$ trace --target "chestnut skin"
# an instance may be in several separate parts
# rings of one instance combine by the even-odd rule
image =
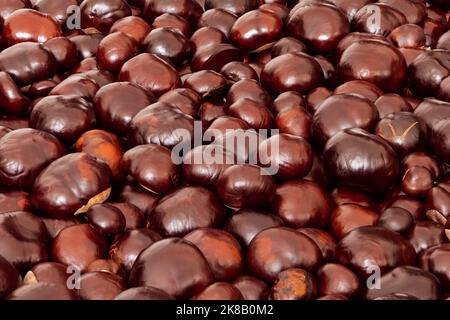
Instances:
[[[92,205],[103,202],[109,197],[111,190],[111,172],[108,166],[85,153],[73,153],[60,158],[52,163],[45,169],[41,173],[35,181],[32,190],[31,196],[33,207],[44,216],[56,218],[68,218],[75,214],[86,212]]]
[[[346,34],[350,32],[350,24],[345,15],[337,8],[328,4],[312,3],[314,4],[302,6],[291,11],[287,20],[286,29],[287,35],[298,39],[304,42],[313,51],[320,54],[327,54],[332,52],[339,42]]]
[[[110,258],[118,263],[128,272],[130,272],[133,265],[139,254],[145,249],[154,243],[162,239],[160,235],[153,230],[140,228],[142,229],[129,230],[117,236],[110,246],[109,253]]]
[[[216,281],[220,281],[229,282],[233,280],[242,272],[244,264],[244,260],[240,245],[232,235],[222,230],[206,229],[196,229],[183,238],[198,247],[205,257],[214,275]]]
[[[70,290],[65,286],[45,283],[39,283],[30,285],[22,286],[13,291],[6,299],[9,300],[78,300],[80,299],[77,293],[73,290]]]
[[[151,30],[151,28],[145,20],[139,17],[133,16],[127,16],[115,21],[113,25],[111,26],[110,33],[118,32],[122,32],[135,40],[139,45]]]
[[[54,136],[48,133],[34,129],[19,129],[11,132],[4,136],[0,141],[0,184],[8,188],[15,190],[30,189],[35,179],[46,166],[55,160],[63,156],[65,152],[64,147]]]
[[[289,134],[295,136],[297,136],[309,141],[311,138],[311,126],[313,118],[312,117],[305,108],[293,106],[284,108],[279,112],[275,118],[275,125],[279,130],[280,134]]]
[[[350,128],[360,128],[370,132],[376,125],[379,120],[378,112],[374,104],[367,99],[353,94],[337,94],[326,98],[320,105],[314,114],[312,125],[312,133],[319,146],[324,146],[329,139],[342,130]]]
[[[296,230],[305,235],[311,239],[319,248],[322,253],[323,258],[327,261],[331,261],[334,257],[336,246],[336,241],[330,234],[325,231],[321,229],[313,228],[300,228]]]
[[[392,207],[385,210],[381,213],[379,218],[377,222],[377,225],[385,228],[392,231],[402,233],[406,233],[414,223],[414,220],[412,216],[407,210],[400,208]]]
[[[410,295],[422,300],[440,300],[443,296],[443,289],[437,277],[430,272],[411,266],[400,266],[383,275],[380,280],[380,289],[375,288],[367,290],[365,297],[366,299],[371,300],[387,294],[398,293]]]
[[[122,136],[126,134],[128,126],[135,115],[140,111],[152,103],[157,101],[151,92],[135,84],[127,82],[117,82],[106,85],[98,90],[94,98],[94,107],[97,120],[100,126],[110,131],[118,134]]]
[[[157,17],[165,13],[170,13],[175,14],[184,18],[188,21],[195,25],[197,22],[203,11],[202,7],[194,0],[168,0],[164,1],[156,0],[146,0],[143,9],[142,16],[148,21],[153,21]]]
[[[369,40],[362,40],[354,43],[347,48],[343,53],[339,61],[337,68],[337,74],[340,82],[344,83],[351,80],[365,80],[376,85],[385,92],[396,92],[402,90],[406,77],[406,63],[401,53],[395,48],[379,41]],[[378,59],[381,55],[385,59]]]
[[[180,86],[180,79],[174,67],[162,58],[150,53],[142,53],[125,62],[120,70],[118,77],[118,81],[128,81],[137,84],[150,91],[157,97],[158,97],[167,92]]]
[[[226,169],[218,180],[217,191],[219,196],[227,207],[233,208],[258,207],[262,207],[271,204],[275,196],[275,191],[276,187],[274,179],[269,175],[264,175],[262,169],[254,165],[242,164],[244,165],[235,165]]]
[[[0,247],[0,255],[12,264],[19,272],[24,273],[33,265],[42,262],[47,261],[49,257],[48,247],[49,243],[49,237],[44,223],[32,213],[20,211],[16,212],[4,213],[0,215],[0,236],[2,240],[2,244]]]
[[[80,6],[82,29],[94,28],[105,34],[108,33],[114,22],[124,17],[131,15],[131,9],[127,2],[122,0],[83,0]]]
[[[392,30],[399,26],[407,23],[406,17],[404,13],[390,6],[383,3],[376,3],[374,4],[369,4],[359,9],[355,15],[352,21],[352,27],[357,31],[387,36]],[[373,14],[374,10],[379,16],[378,23],[373,23]]]
[[[243,14],[258,7],[258,0],[205,0],[205,9],[220,8],[228,11],[238,16]]]
[[[96,57],[97,61],[97,65],[100,70],[107,70],[113,73],[115,73],[119,71],[124,63],[135,56],[138,52],[138,43],[132,38],[124,33],[120,32],[115,32],[117,33],[112,33],[103,38],[99,44],[97,53]]]
[[[68,266],[73,266],[82,272],[95,260],[103,258],[106,252],[107,246],[107,239],[99,234],[88,224],[81,224],[70,226],[62,230],[54,240],[51,247],[51,253],[54,261],[62,263]]]
[[[32,211],[30,197],[29,193],[22,191],[10,191],[8,192],[0,192],[0,214],[4,213],[20,211]]]
[[[6,296],[20,285],[21,279],[20,275],[13,265],[9,263],[6,259],[0,256],[0,299],[4,299]]]
[[[246,13],[238,18],[233,25],[230,32],[230,38],[241,50],[248,51],[258,52],[263,50],[270,46],[281,37],[283,29],[283,22],[279,17],[271,12],[260,10],[254,10]]]
[[[449,243],[436,246],[428,249],[421,254],[419,258],[419,264],[420,268],[432,273],[437,276],[441,283],[445,291],[449,292],[448,291],[450,287],[450,268],[449,263],[450,245]]]
[[[230,38],[230,32],[234,24],[237,19],[236,15],[228,10],[220,8],[214,8],[205,11],[201,16],[198,21],[198,26],[197,24],[198,29],[205,27],[209,27],[214,28],[222,32],[226,38]]]
[[[322,84],[324,80],[323,72],[319,63],[309,55],[300,52],[298,53],[288,53],[277,57],[273,59],[265,65],[261,73],[261,84],[273,94],[279,95],[280,94],[287,91],[296,91],[302,94],[305,94]]]
[[[432,221],[416,221],[409,231],[405,237],[411,244],[414,248],[417,254],[419,254],[424,251],[432,247],[440,245],[444,243],[448,242],[448,240],[445,233],[445,229],[442,225]]]
[[[315,271],[320,264],[323,258],[320,250],[316,244],[308,237],[292,229],[284,227],[276,227],[267,229],[261,232],[253,239],[248,248],[247,253],[247,265],[252,274],[261,279],[270,282],[275,279],[279,272],[288,268],[295,267],[301,268],[307,271]]]
[[[126,222],[124,217],[119,209],[111,205],[107,204],[96,204],[89,208],[89,209],[86,213],[86,218],[89,223],[99,234],[107,237],[117,235],[123,232],[125,228]]]
[[[339,264],[330,263],[324,265],[317,271],[317,275],[318,291],[319,295],[342,295],[350,298],[355,299],[359,298],[362,292],[362,288],[358,278],[351,270],[344,266]]]
[[[228,107],[228,114],[234,117],[244,120],[248,124],[251,129],[259,130],[264,129],[271,129],[273,121],[273,116],[270,110],[264,105],[260,103],[254,101],[248,98],[241,98]]]
[[[34,284],[39,283],[46,283],[58,285],[65,286],[67,285],[67,281],[70,275],[67,271],[67,266],[63,264],[55,262],[44,262],[37,264],[29,271],[25,274],[23,282],[26,285]]]
[[[153,210],[147,213],[148,226],[156,231],[165,237],[183,236],[196,229],[201,228],[213,228],[218,227],[222,224],[224,217],[224,209],[216,195],[207,189],[200,187],[187,186],[173,191],[161,199]]]
[[[323,155],[325,162],[325,168],[330,178],[336,182],[339,186],[345,186],[358,188],[369,193],[373,193],[377,194],[386,192],[393,186],[397,179],[399,174],[399,161],[393,149],[384,140],[361,129],[346,129],[338,133],[328,141],[325,147]],[[385,179],[378,179],[381,175]]]
[[[41,44],[29,42],[24,42],[8,47],[0,52],[0,69],[3,71],[8,73],[18,86],[24,86],[53,77],[57,69],[57,61],[50,51]]]
[[[52,38],[62,36],[62,32],[59,24],[49,15],[32,9],[20,9],[15,11],[4,20],[3,25],[3,36],[9,46],[22,42],[36,42],[43,43]]]
[[[242,295],[244,300],[263,300],[268,298],[269,294],[269,288],[265,282],[254,277],[246,275],[244,275],[237,278],[232,284],[240,291]]]
[[[157,194],[165,194],[180,183],[180,168],[173,163],[170,150],[162,146],[149,144],[138,146],[129,150],[123,155],[122,166],[126,172],[132,176],[141,186],[148,190]]]
[[[310,300],[314,299],[317,294],[317,285],[315,280],[312,274],[305,270],[298,268],[289,268],[279,273],[276,278],[273,285],[271,295],[272,300]]]
[[[151,29],[164,28],[172,28],[180,32],[188,38],[192,35],[192,27],[188,21],[184,18],[178,15],[170,13],[165,13],[155,18],[155,19],[151,25]]]
[[[353,230],[360,227],[365,226],[371,226],[375,225],[379,217],[378,213],[369,209],[370,208],[363,207],[356,204],[346,204],[339,206],[332,212],[330,222],[330,228],[332,233],[336,239],[341,239],[347,234]]]
[[[401,265],[415,265],[416,255],[413,246],[398,233],[380,227],[370,226],[366,226],[355,229],[347,234],[336,246],[335,261],[349,268],[355,272],[361,280],[365,280],[373,274],[373,265],[377,266],[380,270],[383,273]]]
[[[0,104],[1,102],[0,111],[3,113],[13,115],[18,115],[26,113],[29,110],[30,102],[21,92],[10,75],[2,71],[0,74]]]
[[[268,228],[282,226],[283,224],[282,220],[278,217],[267,212],[250,209],[241,209],[233,214],[225,223],[224,230],[230,233],[240,242],[242,246],[247,247],[256,235],[260,232]]]
[[[191,45],[188,39],[180,32],[172,28],[163,27],[155,29],[150,32],[143,41],[142,46],[143,50],[146,52],[158,55],[167,59],[175,65],[180,65],[187,59],[190,57],[191,49]]]
[[[122,279],[116,275],[108,272],[88,272],[84,274],[80,277],[80,286],[79,295],[82,300],[111,300],[115,298],[118,294],[125,290],[125,285]]]
[[[387,94],[379,96],[374,103],[379,113],[381,119],[387,116],[392,113],[397,112],[412,112],[413,110],[412,106],[406,99],[401,96],[397,94],[391,94]]]
[[[276,191],[275,198],[272,208],[275,213],[282,218],[285,224],[293,228],[306,227],[313,227],[324,228],[328,226],[331,213],[334,207],[334,203],[322,187],[313,182],[305,180],[291,180],[278,186]]]
[[[191,89],[187,88],[179,88],[174,90],[173,90],[166,93],[159,98],[158,101],[166,103],[178,108],[183,112],[193,117],[197,117],[201,106],[200,105],[202,101],[202,97],[195,91]]]
[[[40,100],[34,107],[30,115],[30,124],[33,128],[45,131],[50,133],[57,137],[60,141],[67,145],[73,144],[80,136],[84,132],[94,128],[96,122],[94,110],[92,104],[84,99],[74,96],[55,95],[46,97]]]
[[[129,279],[130,286],[134,287],[143,286],[151,286],[162,290],[178,299],[186,299],[199,293],[213,283],[214,276],[209,266],[207,261],[199,249],[192,244],[185,240],[177,238],[168,238],[155,243],[143,251],[141,253],[133,265]]]
[[[275,178],[282,180],[287,180],[295,178],[302,178],[311,170],[313,162],[313,153],[312,148],[306,140],[300,137],[282,133],[282,134],[272,136],[271,138],[265,140],[260,144],[258,153],[259,157],[259,164],[263,167],[270,167],[275,166],[279,168]],[[271,146],[278,146],[278,151],[272,150]]]
[[[243,300],[241,292],[233,285],[229,283],[225,282],[216,282],[205,289],[200,293],[191,298],[193,300],[232,300],[234,301],[239,300]]]
[[[172,296],[161,290],[153,287],[138,287],[134,288],[131,288],[124,291],[117,295],[113,300],[134,300],[132,301],[141,300],[145,301],[154,300],[176,300]]]
[[[186,143],[185,139],[193,137],[194,127],[194,120],[191,116],[187,115],[177,108],[175,108],[168,104],[161,102],[157,102],[148,106],[135,115],[130,123],[128,133],[128,142],[130,146],[134,146],[144,144],[158,144],[168,148],[172,148],[180,143]]]

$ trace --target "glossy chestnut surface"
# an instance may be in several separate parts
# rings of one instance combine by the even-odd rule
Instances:
[[[51,163],[38,177],[35,181],[32,190],[32,201],[33,207],[43,215],[56,218],[67,218],[77,213],[86,212],[92,205],[103,202],[108,198],[111,191],[111,172],[108,166],[85,153],[74,153],[65,156]]]
[[[322,266],[317,272],[317,283],[318,291],[319,295],[342,295],[351,298],[358,298],[362,291],[361,285],[357,276],[349,269],[342,265],[338,264],[331,263]]]
[[[185,299],[194,295],[198,294],[211,284],[214,278],[207,261],[200,251],[192,244],[185,240],[177,238],[168,238],[160,241],[150,246],[141,253],[134,264],[130,274],[130,283],[133,287],[140,286],[154,287],[160,289],[177,298]]]
[[[247,264],[250,271],[257,277],[266,281],[273,281],[279,272],[288,268],[295,267],[301,268],[306,270],[313,271],[319,266],[323,257],[317,245],[308,237],[292,229],[284,227],[277,227],[267,229],[261,232],[253,239],[248,248],[247,255]]]
[[[330,139],[325,146],[324,153],[325,167],[328,174],[339,186],[345,186],[359,188],[364,191],[371,193],[383,193],[393,186],[399,175],[399,163],[394,151],[384,140],[361,129],[347,129],[340,132]],[[381,175],[385,179],[378,179]]]

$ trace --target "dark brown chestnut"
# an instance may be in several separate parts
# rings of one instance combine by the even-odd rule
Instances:
[[[273,281],[280,272],[287,269],[296,267],[304,269],[308,271],[315,271],[320,264],[323,258],[320,250],[316,244],[309,238],[303,234],[292,229],[283,227],[277,227],[264,230],[253,239],[248,248],[247,255],[247,265],[250,271],[257,277],[266,281]]]
[[[132,268],[129,281],[131,286],[135,287],[140,286],[151,286],[162,290],[179,299],[186,299],[200,293],[213,282],[214,277],[209,266],[207,261],[201,252],[192,244],[185,240],[176,238],[162,240],[155,243],[143,251],[138,257]]]
[[[399,162],[394,151],[384,140],[361,129],[347,129],[337,134],[329,140],[325,147],[323,155],[324,157],[326,170],[331,179],[335,181],[339,186],[343,186],[354,187],[370,193],[382,193],[387,191],[393,186],[397,179],[399,174]],[[380,175],[385,178],[379,179]]]
[[[371,226],[375,225],[379,217],[378,213],[367,208],[356,204],[345,204],[339,206],[332,212],[330,222],[330,228],[332,233],[336,239],[341,239],[347,234],[351,231],[357,228],[364,226]]]
[[[43,131],[32,129],[18,129],[9,133],[0,140],[0,184],[8,188],[16,190],[30,189],[35,179],[44,168],[53,161],[63,156],[65,152],[63,145],[52,135]]]
[[[200,293],[191,298],[194,300],[232,300],[234,301],[239,300],[243,300],[241,292],[233,285],[229,283],[223,282],[216,282],[205,289]]]
[[[111,300],[115,298],[118,294],[125,290],[125,285],[122,279],[118,276],[114,274],[107,272],[98,272],[88,272],[82,275],[79,280],[80,288],[79,293],[81,300]]]
[[[146,52],[160,56],[165,58],[172,62],[173,64],[178,65],[184,62],[190,56],[191,50],[191,45],[188,39],[180,32],[172,28],[158,28],[153,30],[147,35],[142,44],[143,50]]]
[[[116,235],[121,233],[124,231],[126,222],[124,217],[120,210],[112,205],[106,204],[96,204],[89,208],[89,209],[86,213],[86,218],[90,225],[100,234],[107,237]]]
[[[103,33],[107,34],[114,22],[124,17],[131,15],[131,9],[127,2],[122,0],[83,0],[80,7],[81,17],[80,16],[82,29],[94,28]]]
[[[319,295],[343,295],[353,299],[357,298],[361,295],[362,291],[361,285],[358,278],[351,270],[344,266],[339,264],[330,263],[323,266],[317,271],[317,275],[318,291]]]
[[[149,227],[166,237],[183,236],[192,231],[199,228],[213,228],[218,227],[222,224],[224,217],[224,209],[216,195],[207,189],[200,187],[192,187],[190,186],[181,188],[170,193],[160,200],[152,212],[148,212],[147,217],[149,223]]]
[[[100,70],[106,70],[111,72],[116,73],[120,70],[124,63],[135,56],[138,52],[138,43],[132,38],[126,34],[122,32],[116,32],[108,35],[101,40],[99,44],[97,53],[96,57],[97,65]]]
[[[245,275],[237,278],[233,283],[233,284],[241,293],[245,301],[246,300],[263,300],[268,298],[269,294],[269,289],[266,283],[252,276]]]
[[[110,33],[118,32],[122,32],[132,38],[138,43],[140,44],[151,30],[151,28],[144,19],[134,16],[128,16],[118,20],[111,26]]]

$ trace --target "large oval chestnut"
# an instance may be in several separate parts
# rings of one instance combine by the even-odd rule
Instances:
[[[284,227],[276,227],[262,231],[253,239],[248,248],[247,255],[247,264],[250,271],[259,278],[269,282],[274,280],[279,272],[288,268],[295,267],[302,268],[306,270],[313,271],[319,266],[323,257],[317,245],[308,237],[292,229]]]
[[[201,292],[213,282],[214,277],[209,266],[207,261],[199,249],[189,242],[185,240],[177,238],[172,238],[159,241],[149,247],[142,252],[137,259],[132,268],[129,281],[131,286],[151,286],[162,290],[179,299],[186,299]]]
[[[372,275],[375,267],[379,269],[383,273],[401,265],[415,265],[416,255],[413,246],[398,233],[379,227],[367,226],[355,229],[346,235],[338,244],[336,248],[335,259],[340,263],[352,269],[360,278],[365,280]]]
[[[155,101],[154,97],[150,92],[135,84],[127,82],[116,82],[107,85],[98,90],[95,96],[94,101],[96,117],[100,125],[109,131],[114,132],[122,136],[126,134],[128,126],[134,116],[140,111]]]
[[[197,229],[184,237],[184,239],[192,243],[198,247],[205,257],[214,275],[216,281],[231,281],[242,272],[244,264],[244,260],[240,245],[232,235],[222,230],[208,229]]]
[[[223,221],[224,217],[224,209],[216,195],[207,189],[200,187],[189,187],[181,188],[170,193],[160,200],[152,212],[147,213],[147,218],[149,222],[149,227],[153,229],[164,236],[183,236],[192,231],[199,228],[212,228],[219,227]]]
[[[124,17],[131,15],[131,9],[127,2],[122,0],[83,0],[80,7],[81,18],[80,16],[82,29],[94,28],[105,34],[108,33],[114,22]]]
[[[29,189],[40,172],[49,164],[53,161],[63,156],[65,152],[63,145],[52,135],[43,131],[32,129],[19,129],[11,132],[0,140],[0,184],[6,187],[16,190]]]
[[[107,245],[107,239],[98,234],[89,224],[80,224],[78,225],[70,226],[62,230],[54,240],[51,247],[51,252],[53,260],[69,266],[77,267],[79,271],[83,271],[89,264],[98,259],[103,258],[106,253]]]
[[[325,147],[323,155],[324,157],[326,170],[331,179],[340,186],[354,187],[370,193],[382,193],[387,191],[393,186],[397,179],[399,174],[399,162],[394,151],[384,140],[361,129],[347,129],[337,134],[328,141]],[[378,179],[381,175],[384,179]]]
[[[70,217],[75,214],[86,212],[92,205],[103,202],[109,197],[111,190],[111,172],[109,168],[105,163],[97,161],[95,158],[85,153],[74,153],[65,156],[51,163],[38,177],[35,181],[32,190],[32,203],[34,208],[43,215],[50,217],[61,218]]]
[[[120,32],[115,32],[117,33],[112,33],[103,38],[99,44],[97,53],[96,57],[97,65],[100,70],[107,70],[114,73],[118,72],[121,68],[125,62],[134,57],[138,52],[138,43],[132,38],[124,33]]]

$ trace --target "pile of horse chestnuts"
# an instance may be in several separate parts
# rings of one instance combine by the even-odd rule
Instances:
[[[0,300],[317,300],[450,300],[450,0],[1,0],[0,5]]]

